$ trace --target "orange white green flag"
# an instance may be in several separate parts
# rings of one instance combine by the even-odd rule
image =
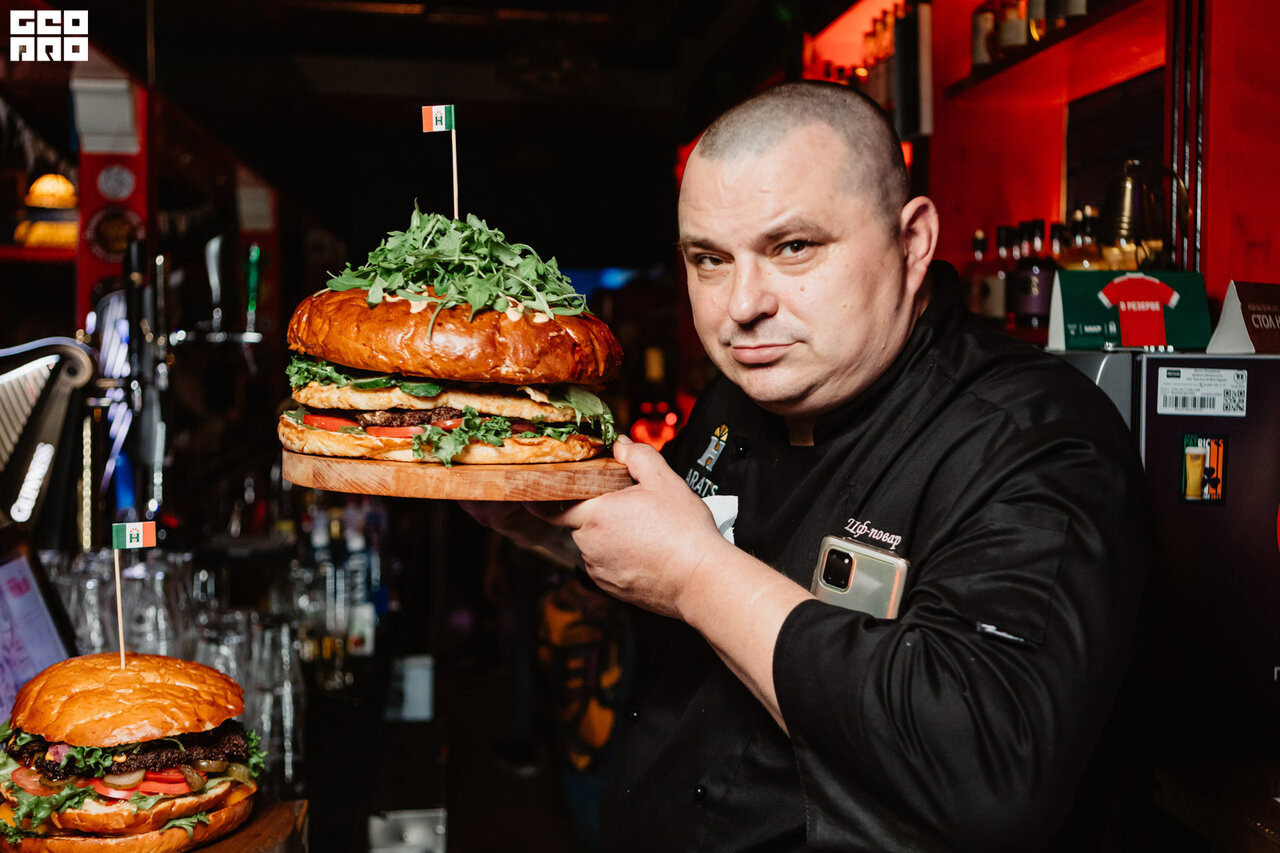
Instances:
[[[134,523],[117,523],[112,525],[112,549],[156,547],[156,527],[155,522],[136,522]]]
[[[422,106],[422,112],[423,132],[451,131],[456,129],[454,114],[454,105],[444,105]]]

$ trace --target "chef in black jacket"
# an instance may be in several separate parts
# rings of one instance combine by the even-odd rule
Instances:
[[[688,162],[679,197],[680,239],[696,331],[720,373],[665,454],[622,440],[614,449],[638,485],[575,505],[468,505],[473,515],[525,544],[578,560],[602,589],[651,613],[641,693],[620,745],[604,807],[600,849],[608,851],[846,851],[1037,850],[1070,831],[1076,844],[1092,841],[1066,818],[1117,698],[1131,655],[1148,543],[1140,466],[1123,422],[1108,400],[1075,368],[991,329],[965,310],[953,269],[933,260],[938,214],[929,198],[910,198],[899,142],[872,102],[843,87],[799,82],[770,89],[721,116],[704,134]],[[891,551],[910,562],[898,618],[884,619],[817,601],[808,591],[823,536],[835,535]]]

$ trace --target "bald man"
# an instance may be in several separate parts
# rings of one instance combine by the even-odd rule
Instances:
[[[938,213],[928,198],[910,198],[899,143],[878,108],[845,87],[801,82],[772,89],[731,110],[707,130],[688,161],[679,199],[680,246],[697,333],[721,375],[701,396],[687,425],[663,454],[623,441],[614,449],[638,485],[573,506],[529,506],[540,521],[511,506],[471,505],[472,514],[523,542],[580,562],[601,589],[652,614],[636,709],[618,751],[603,814],[602,851],[1035,850],[1049,846],[1062,824],[1117,695],[1130,655],[1148,542],[1140,467],[1122,420],[1098,390],[1070,366],[991,330],[966,312],[954,271],[933,261]],[[908,562],[899,610],[891,619],[854,594],[847,608],[819,601],[809,592],[824,536],[877,548]]]

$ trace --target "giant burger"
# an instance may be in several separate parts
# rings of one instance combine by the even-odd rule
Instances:
[[[358,269],[347,268],[297,307],[288,326],[287,343],[295,353],[287,370],[296,407],[281,414],[277,433],[288,450],[318,455],[432,463],[523,463],[577,461],[598,455],[614,438],[613,416],[595,392],[619,371],[622,350],[610,329],[591,313],[552,259],[544,262],[527,245],[507,243],[503,234],[472,215],[465,222],[414,210],[408,231],[391,233]]]
[[[165,853],[186,850],[225,835],[250,816],[257,775],[264,763],[257,736],[232,718],[243,711],[242,690],[233,680],[208,666],[163,656],[127,654],[124,668],[117,653],[75,657],[46,668],[19,689],[9,722],[0,727],[0,849],[25,853]]]

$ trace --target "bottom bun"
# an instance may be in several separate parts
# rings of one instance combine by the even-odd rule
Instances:
[[[201,811],[211,812],[221,807],[240,786],[229,780],[224,780],[200,793],[162,799],[149,809],[139,809],[127,800],[119,800],[108,803],[88,798],[81,808],[55,812],[49,820],[61,830],[99,835],[134,835],[159,829],[170,820],[189,816]]]
[[[285,448],[297,452],[325,456],[439,464],[430,454],[420,458],[414,456],[412,438],[380,437],[338,432],[300,425],[283,415],[279,418],[277,434]],[[526,437],[514,436],[505,440],[501,447],[474,441],[452,459],[453,463],[478,464],[511,464],[579,461],[592,458],[600,453],[604,445],[600,439],[576,433],[570,435],[563,441],[548,436]]]
[[[17,846],[0,841],[0,849],[14,853],[180,853],[228,834],[246,820],[252,811],[253,796],[209,813],[209,823],[196,823],[193,833],[189,834],[185,828],[177,827],[133,835],[111,836],[65,835],[23,839]]]

